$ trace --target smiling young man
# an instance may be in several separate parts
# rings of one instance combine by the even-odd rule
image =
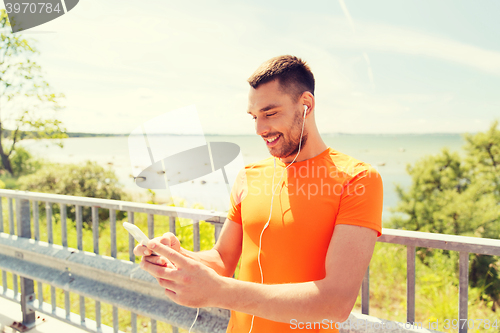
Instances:
[[[271,155],[268,159],[246,166],[235,183],[231,195],[231,207],[217,243],[212,250],[195,253],[181,248],[178,240],[171,232],[154,239],[147,250],[141,246],[135,248],[136,255],[144,255],[141,267],[152,274],[165,289],[166,295],[176,303],[192,307],[219,307],[232,310],[227,332],[293,332],[299,330],[310,332],[336,332],[335,323],[345,321],[353,307],[364,275],[372,255],[377,236],[381,235],[382,182],[379,174],[369,165],[332,149],[324,143],[318,131],[315,120],[314,78],[308,66],[301,60],[292,56],[281,56],[266,61],[249,79],[250,87],[248,113],[254,118],[256,134],[262,137]],[[238,281],[231,277],[241,256],[241,265]],[[149,256],[152,249],[162,256],[158,257]]]

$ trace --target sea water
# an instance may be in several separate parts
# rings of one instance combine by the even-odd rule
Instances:
[[[383,216],[385,220],[391,215],[390,208],[397,206],[398,200],[394,185],[398,184],[405,188],[411,186],[411,179],[406,170],[407,164],[412,164],[427,155],[439,153],[445,147],[452,151],[460,152],[465,142],[461,134],[358,134],[326,134],[321,136],[329,147],[372,165],[380,172],[384,185],[384,209]],[[53,144],[51,140],[27,140],[20,143],[35,156],[56,163],[71,163],[82,164],[89,159],[114,170],[124,189],[132,193],[145,195],[147,191],[138,187],[133,178],[133,161],[129,158],[128,136],[119,137],[101,137],[69,138],[63,140],[64,147],[60,148]],[[200,204],[206,209],[225,211],[228,207],[228,193],[221,174],[213,174],[189,181],[176,193],[185,200],[184,205],[189,208],[196,203]],[[231,142],[240,146],[244,163],[248,164],[271,156],[263,139],[255,135],[228,136],[224,135],[208,135],[204,138],[209,142]],[[156,139],[165,140],[166,144],[180,140],[189,147],[189,142],[199,142],[199,137],[191,136],[165,136]],[[171,194],[168,190],[155,190],[158,200],[167,200]]]

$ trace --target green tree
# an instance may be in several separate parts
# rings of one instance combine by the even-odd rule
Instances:
[[[19,188],[26,191],[48,193],[86,197],[120,200],[127,200],[129,199],[113,170],[106,169],[95,162],[88,161],[83,165],[69,164],[45,164],[34,173],[20,177],[18,181]],[[84,209],[82,216],[84,222],[91,223],[91,213],[90,209]],[[109,210],[103,209],[99,211],[99,221],[105,221],[109,216]],[[75,220],[75,206],[69,206],[68,211],[68,217]],[[116,218],[120,219],[124,216],[124,212],[119,211]],[[59,207],[55,207],[54,212],[58,212]]]
[[[28,43],[32,42],[23,38],[21,34],[11,32],[10,25],[6,11],[2,9],[0,13],[0,30],[1,34],[0,47],[0,157],[4,169],[13,174],[12,162],[11,157],[16,148],[16,143],[25,138],[62,138],[67,137],[65,129],[60,121],[55,118],[54,113],[62,108],[59,104],[59,99],[63,98],[64,94],[55,94],[49,85],[43,78],[41,68],[37,63],[32,60],[33,56],[40,53]],[[62,147],[62,141],[57,143]]]
[[[483,133],[465,135],[466,142],[463,156],[444,148],[440,154],[424,157],[412,166],[408,165],[407,170],[412,178],[412,185],[407,191],[400,186],[395,187],[401,201],[393,211],[399,213],[390,220],[390,227],[419,231],[500,239],[500,132],[497,121],[492,124],[489,130]],[[485,293],[491,297],[495,309],[495,303],[500,304],[500,291],[499,264],[493,256],[472,255],[470,278],[472,286],[482,287]],[[419,253],[424,263],[426,257],[431,253],[423,248]]]
[[[495,121],[488,131],[484,133],[479,133],[475,135],[464,135],[467,143],[465,147],[467,154],[466,162],[474,172],[474,176],[475,180],[488,186],[488,190],[495,196],[497,202],[500,202],[500,130],[497,129],[498,125],[498,121]]]

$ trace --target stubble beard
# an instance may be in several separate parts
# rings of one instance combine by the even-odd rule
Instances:
[[[307,141],[308,134],[304,131],[301,141],[299,136],[301,136],[303,123],[305,119],[301,117],[301,113],[297,112],[293,122],[292,127],[288,134],[289,138],[285,138],[284,133],[279,133],[283,142],[281,143],[281,147],[278,152],[273,152],[271,147],[270,151],[271,155],[277,158],[285,158],[296,155],[299,151],[299,140],[300,140],[300,147],[301,151]]]

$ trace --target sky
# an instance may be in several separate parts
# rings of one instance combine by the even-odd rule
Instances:
[[[378,0],[278,1],[274,0],[232,1],[181,1],[81,0],[75,8],[61,17],[21,33],[41,51],[36,60],[54,91],[64,93],[66,97],[61,103],[66,107],[58,115],[69,132],[112,133],[129,133],[147,121],[171,111],[195,105],[204,134],[255,134],[254,122],[247,111],[249,85],[246,80],[262,62],[277,55],[292,54],[306,61],[316,77],[316,120],[320,133],[456,133],[485,131],[500,114],[500,6],[497,0],[470,1],[434,0]],[[192,134],[187,120],[184,128],[179,126],[179,133]]]

